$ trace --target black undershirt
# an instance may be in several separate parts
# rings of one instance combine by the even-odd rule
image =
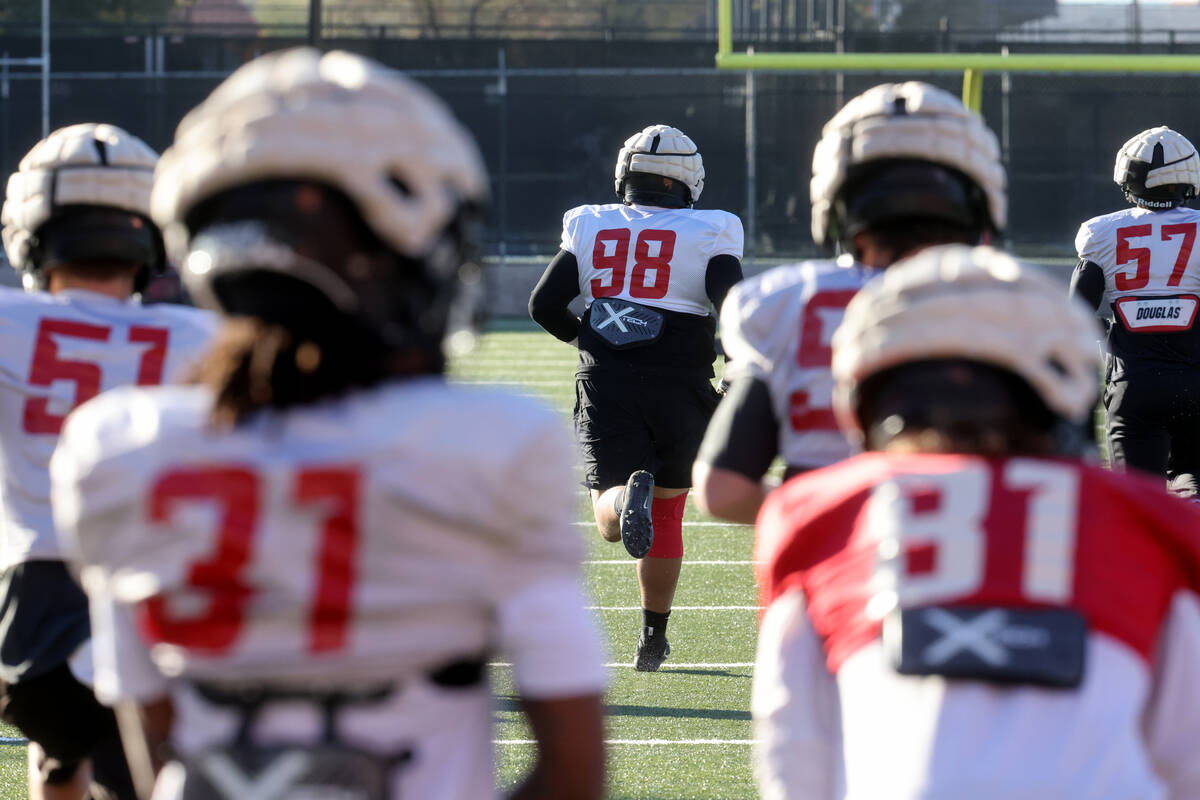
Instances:
[[[561,341],[573,343],[578,336],[580,321],[569,309],[569,305],[579,293],[578,266],[575,256],[568,251],[560,250],[552,260],[531,293],[528,303],[528,313],[535,322]]]
[[[1099,309],[1105,288],[1105,278],[1102,270],[1096,263],[1081,259],[1072,273],[1069,291],[1070,295],[1082,298],[1094,310]]]
[[[779,424],[772,407],[769,388],[766,383],[749,376],[733,381],[713,415],[697,455],[697,461],[737,473],[753,481],[760,481],[770,467],[778,451]]]

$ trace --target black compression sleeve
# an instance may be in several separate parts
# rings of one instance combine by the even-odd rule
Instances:
[[[715,467],[736,472],[754,481],[760,480],[767,471],[778,452],[778,422],[775,418],[767,384],[755,378],[744,377],[733,382],[712,416],[696,460]]]
[[[1101,303],[1105,286],[1105,281],[1102,269],[1093,262],[1081,259],[1077,265],[1071,277],[1069,293],[1073,296],[1077,296],[1086,301],[1093,310],[1098,309]]]
[[[579,293],[578,276],[578,266],[575,256],[568,251],[560,250],[552,260],[531,293],[528,305],[529,316],[538,324],[561,341],[571,342],[577,338],[581,320],[567,308]]]
[[[734,256],[727,254],[713,256],[708,262],[705,277],[705,285],[706,293],[718,314],[729,290],[737,283],[744,279],[740,260]]]

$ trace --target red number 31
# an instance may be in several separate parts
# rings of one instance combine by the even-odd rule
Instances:
[[[217,506],[217,544],[208,557],[192,564],[185,580],[191,589],[208,598],[207,607],[199,613],[185,615],[171,609],[168,598],[159,594],[145,602],[142,628],[152,641],[167,642],[212,653],[223,653],[235,644],[243,626],[246,606],[255,591],[243,575],[252,557],[253,539],[259,522],[262,491],[257,473],[235,465],[173,470],[160,477],[151,490],[148,516],[151,522],[169,524],[180,502],[207,501]],[[315,507],[321,515],[320,538],[317,553],[315,598],[308,614],[308,651],[316,653],[339,649],[344,645],[350,612],[358,532],[359,473],[353,468],[303,468],[295,476],[291,499],[295,507]]]

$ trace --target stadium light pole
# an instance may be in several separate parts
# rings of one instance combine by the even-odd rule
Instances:
[[[49,134],[49,110],[50,94],[49,90],[50,78],[50,0],[42,0],[41,7],[42,18],[41,43],[41,61],[42,79],[41,84],[42,113],[41,117],[42,137],[46,138]]]
[[[309,0],[308,41],[309,46],[320,47],[321,41],[321,0]]]

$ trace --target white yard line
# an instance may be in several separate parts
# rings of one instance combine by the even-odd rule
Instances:
[[[752,529],[753,525],[722,522],[682,522],[683,527],[724,527],[748,529]],[[580,521],[572,523],[577,526],[595,526],[595,521]]]
[[[558,380],[513,381],[475,380],[458,380],[456,379],[452,381],[459,384],[474,385],[509,386],[561,386],[565,387],[564,381]]]
[[[611,739],[605,740],[605,744],[614,745],[741,745],[755,744],[757,740],[689,739],[672,740],[660,739],[635,740],[631,739]],[[497,745],[537,745],[537,740],[519,739],[499,739],[492,742]],[[0,745],[18,746],[27,744],[27,740],[23,738],[0,737]],[[689,666],[722,666],[720,665],[671,665],[678,668],[683,668]]]
[[[675,663],[666,661],[664,669],[718,669],[751,668],[755,666],[754,662],[686,663]],[[626,662],[611,662],[603,665],[608,668],[630,668],[634,666],[631,660]],[[511,668],[511,662],[490,662],[489,667]]]
[[[764,609],[758,605],[727,605],[705,606],[684,606],[674,605],[671,610],[676,611],[756,611]],[[589,606],[587,610],[606,611],[642,611],[641,606]]]
[[[640,745],[644,746],[671,745],[751,745],[756,744],[759,740],[747,739],[645,739],[641,740],[633,739],[607,739],[604,744],[613,745]],[[537,744],[536,740],[520,739],[499,739],[492,742],[497,745],[532,745]]]
[[[682,562],[684,566],[733,566],[752,565],[761,562],[756,562],[752,560],[686,560]],[[583,562],[588,565],[636,565],[636,560],[629,558],[624,559],[606,560],[596,559]]]
[[[673,663],[669,660],[663,663],[663,669],[668,671],[674,669],[743,669],[755,667],[754,662],[705,663]],[[617,662],[607,663],[603,666],[609,668],[633,668],[635,664],[631,662]]]

